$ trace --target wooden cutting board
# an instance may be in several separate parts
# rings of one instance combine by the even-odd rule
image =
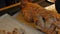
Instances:
[[[12,17],[6,14],[0,17],[0,30],[4,30],[9,32],[13,32],[11,31],[15,28],[17,28],[21,31],[25,33],[23,34],[45,34],[39,31],[34,28],[33,28],[28,25],[24,24],[26,22],[23,23],[21,20],[19,21]]]
[[[0,30],[3,30],[11,32],[15,29],[13,28],[16,28],[20,30],[22,29],[20,26],[19,22],[18,21],[7,14],[6,14],[0,17]]]

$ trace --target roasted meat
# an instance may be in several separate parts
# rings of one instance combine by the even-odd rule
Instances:
[[[54,12],[55,11],[50,11],[45,9],[41,6],[35,3],[28,2],[28,0],[24,1],[25,3],[21,4],[23,5],[22,10],[22,12],[26,21],[35,23],[36,27],[48,34],[55,34],[56,33],[55,28],[56,28],[56,24],[54,24],[58,22],[58,20],[56,19],[60,19],[58,17],[60,16],[57,17],[58,13]],[[59,23],[59,25],[60,25],[60,24]],[[59,20],[59,21],[60,21],[60,20]]]

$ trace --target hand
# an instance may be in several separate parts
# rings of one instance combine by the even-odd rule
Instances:
[[[0,34],[24,34],[24,30],[23,32],[17,29],[18,28],[13,28],[15,29],[11,32],[6,32],[6,30],[0,30]]]

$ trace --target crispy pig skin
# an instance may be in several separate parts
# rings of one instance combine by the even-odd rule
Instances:
[[[22,7],[22,13],[23,13],[23,15],[26,21],[28,21],[28,22],[32,22],[36,24],[36,26],[39,26],[41,30],[44,31],[45,30],[46,32],[50,32],[50,33],[47,34],[51,34],[51,32],[53,32],[54,33],[55,31],[53,32],[53,30],[54,30],[55,26],[58,26],[57,24],[59,24],[60,25],[59,21],[60,22],[59,18],[60,18],[60,16],[58,15],[59,14],[53,11],[50,11],[43,8],[43,7],[35,3],[30,3],[30,2],[27,2],[24,4],[24,7]],[[58,20],[57,19],[58,19]],[[52,25],[53,24],[53,25]],[[52,27],[51,27],[52,26]]]

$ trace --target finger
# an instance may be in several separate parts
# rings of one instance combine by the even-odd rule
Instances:
[[[1,30],[0,29],[0,34],[1,34]]]
[[[24,30],[20,28],[19,30],[19,34],[24,34],[25,31]]]
[[[1,29],[0,34],[3,34],[3,31]]]
[[[3,34],[6,34],[6,32],[7,31],[3,30]]]
[[[18,30],[19,29],[15,28],[14,27],[13,34],[18,34]]]
[[[0,30],[0,34],[5,34],[5,30]]]
[[[13,34],[11,32],[7,32],[7,34]]]

